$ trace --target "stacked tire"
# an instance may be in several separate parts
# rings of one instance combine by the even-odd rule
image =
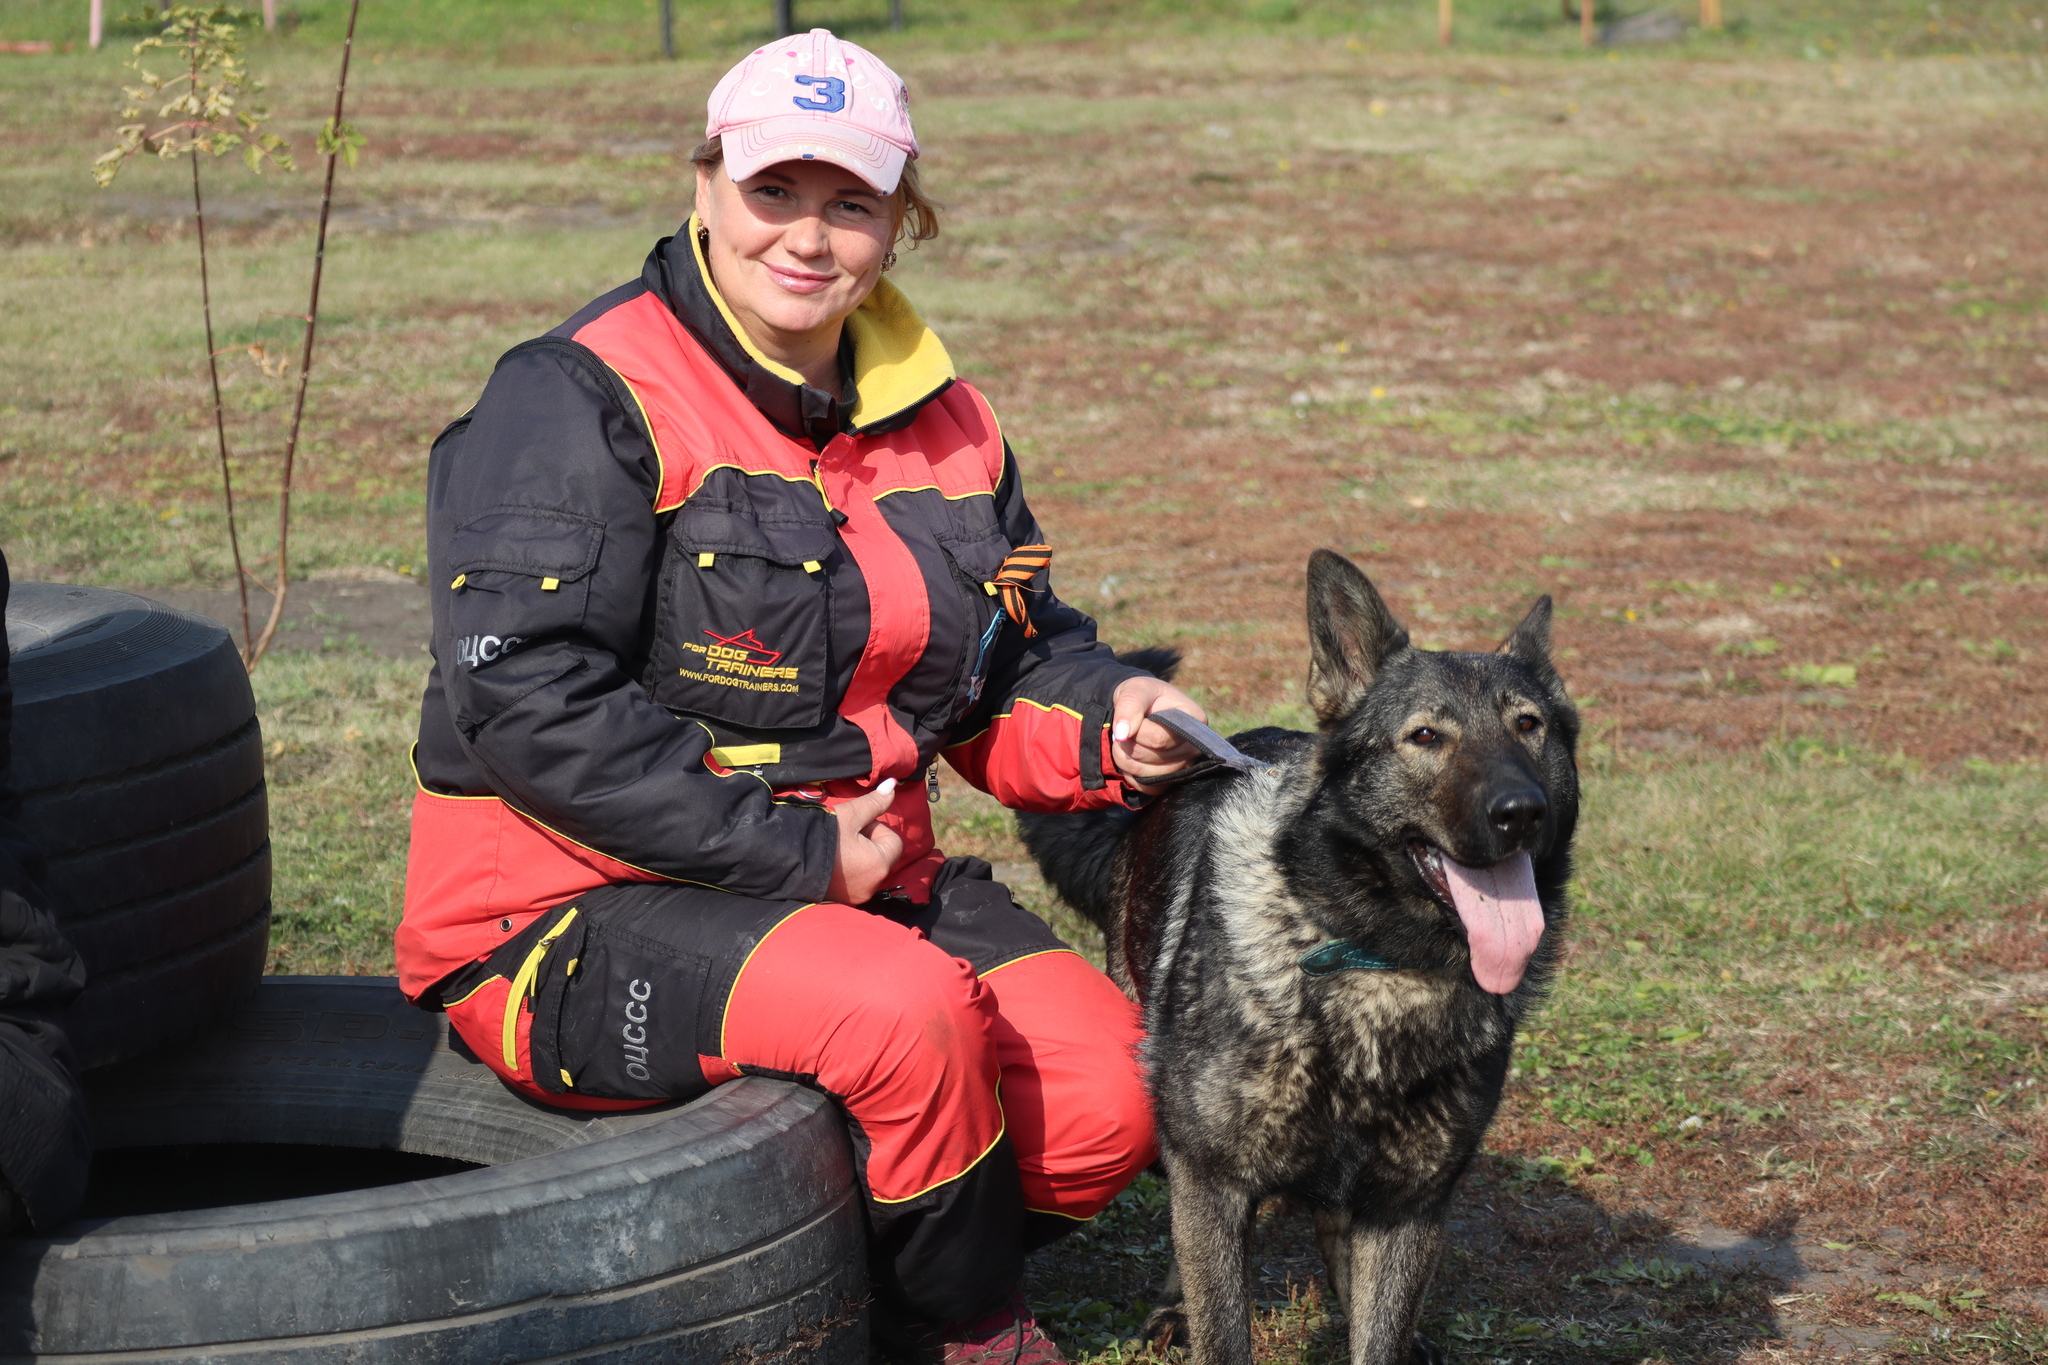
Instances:
[[[14,700],[14,785],[25,794],[25,825],[50,858],[45,888],[57,919],[86,962],[90,983],[69,1015],[68,1030],[85,1066],[103,1065],[165,1044],[218,1018],[257,986],[267,957],[271,874],[261,736],[249,681],[229,634],[218,623],[128,593],[67,585],[22,582],[11,590],[6,622]]]
[[[845,1124],[828,1098],[784,1081],[745,1077],[688,1104],[611,1114],[561,1112],[514,1095],[449,1036],[444,1017],[412,1008],[389,979],[263,977],[271,901],[262,742],[248,679],[228,633],[216,623],[123,592],[33,583],[14,586],[6,621],[14,697],[15,785],[26,790],[26,824],[51,858],[45,891],[91,974],[65,1024],[88,1067],[85,1086],[97,1151],[125,1157],[97,1163],[86,1215],[46,1236],[0,1238],[0,1362],[226,1365],[650,1365],[695,1361],[855,1365],[867,1359],[865,1227]],[[179,1172],[246,1168],[285,1176],[264,1194],[230,1176],[195,1191]],[[374,1168],[373,1152],[412,1154],[441,1174],[336,1178]],[[105,1197],[103,1178],[118,1163],[146,1192],[143,1213]]]

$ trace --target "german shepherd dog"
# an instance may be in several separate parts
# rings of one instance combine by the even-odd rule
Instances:
[[[1275,1195],[1312,1209],[1334,1296],[1347,1311],[1352,1365],[1434,1365],[1448,1358],[1415,1327],[1452,1194],[1497,1109],[1517,1024],[1536,1004],[1556,963],[1579,794],[1574,754],[1580,721],[1550,660],[1551,599],[1543,597],[1494,654],[1416,649],[1366,576],[1342,555],[1318,549],[1308,563],[1309,699],[1321,733],[1260,729],[1235,737],[1239,749],[1271,767],[1177,784],[1140,811],[1019,816],[1024,839],[1053,888],[1105,931],[1111,975],[1146,1011],[1144,1056],[1170,1192],[1174,1251],[1196,1365],[1250,1365],[1247,1242],[1258,1204]],[[1179,656],[1147,650],[1154,671],[1169,672]]]

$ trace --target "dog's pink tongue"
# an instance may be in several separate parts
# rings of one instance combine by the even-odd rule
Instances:
[[[1545,927],[1533,875],[1533,865],[1528,853],[1522,852],[1490,867],[1472,868],[1444,857],[1443,864],[1453,901],[1468,934],[1474,977],[1483,990],[1503,996],[1517,988]]]

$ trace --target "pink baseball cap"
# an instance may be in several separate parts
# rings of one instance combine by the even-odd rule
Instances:
[[[721,136],[727,172],[734,181],[746,180],[767,166],[790,160],[824,160],[851,170],[884,195],[895,192],[906,160],[919,154],[909,115],[907,90],[900,78],[870,52],[821,28],[762,46],[723,76],[708,100],[706,137]]]

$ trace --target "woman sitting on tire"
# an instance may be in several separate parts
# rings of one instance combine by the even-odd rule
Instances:
[[[1099,1211],[1155,1156],[1133,1006],[972,860],[936,850],[923,774],[936,792],[936,758],[1012,808],[1054,812],[1117,805],[1195,756],[1148,713],[1195,704],[1169,685],[1118,663],[1086,617],[1052,595],[1046,546],[993,413],[884,273],[900,240],[933,236],[902,82],[870,53],[817,29],[753,52],[712,93],[690,224],[654,247],[640,276],[503,357],[478,404],[436,441],[428,479],[436,663],[423,704],[411,862],[397,961],[408,996],[442,1010],[478,1056],[519,1090],[552,1105],[605,1109],[696,1095],[743,1073],[790,1078],[830,1093],[848,1114],[870,1217],[880,1327],[900,1352],[946,1362],[1059,1360],[1017,1293],[1025,1253]]]

